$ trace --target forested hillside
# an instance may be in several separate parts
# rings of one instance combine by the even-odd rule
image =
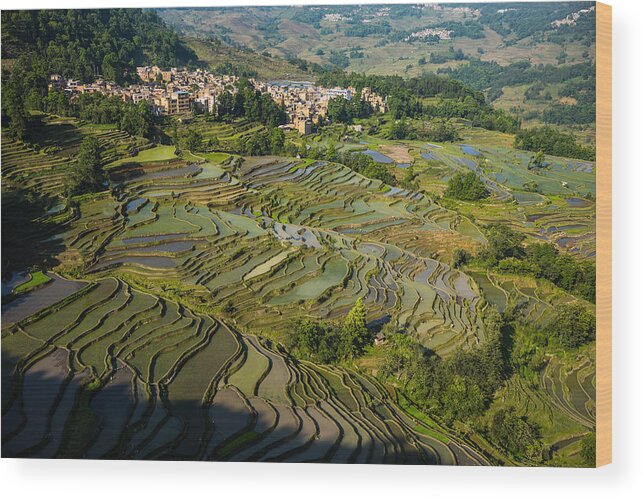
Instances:
[[[28,59],[34,74],[32,78],[40,78],[50,73],[57,73],[67,78],[74,78],[84,81],[91,81],[98,73],[110,80],[122,81],[130,77],[135,66],[143,64],[154,64],[166,67],[196,62],[196,54],[184,44],[173,30],[167,28],[162,19],[153,11],[144,11],[140,9],[102,9],[98,10],[43,10],[2,12],[2,60],[21,58]]]

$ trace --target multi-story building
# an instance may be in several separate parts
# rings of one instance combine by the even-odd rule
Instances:
[[[215,75],[201,68],[194,71],[176,68],[165,70],[155,66],[146,66],[135,69],[142,83],[121,87],[115,83],[99,79],[87,85],[82,85],[76,80],[64,80],[58,75],[51,75],[49,89],[63,88],[73,96],[80,93],[100,93],[111,96],[117,96],[124,100],[137,104],[143,101],[150,103],[154,112],[160,115],[180,115],[190,113],[193,108],[203,111],[215,112],[218,98],[224,92],[236,93],[238,77],[226,75]],[[303,134],[310,134],[313,124],[322,123],[327,113],[329,100],[339,97],[349,100],[355,95],[355,89],[351,87],[345,88],[338,87],[330,88],[315,86],[313,82],[299,81],[263,82],[256,80],[249,80],[256,90],[267,94],[286,111],[291,127]],[[386,112],[386,99],[373,92],[370,88],[364,88],[359,98],[368,102],[378,112]]]
[[[176,91],[169,93],[164,93],[159,96],[155,96],[154,103],[158,114],[171,115],[186,114],[191,111],[190,105],[191,101],[190,94],[186,91]]]
[[[305,116],[297,116],[294,121],[295,127],[301,135],[309,135],[312,131],[312,123],[310,119]]]

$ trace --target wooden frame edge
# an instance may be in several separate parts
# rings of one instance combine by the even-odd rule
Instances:
[[[596,467],[612,463],[612,222],[612,6],[596,2],[596,86],[597,90],[596,113],[596,167],[597,197],[596,208],[597,290],[596,303],[597,325],[596,352]]]

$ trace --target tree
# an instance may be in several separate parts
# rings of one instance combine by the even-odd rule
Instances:
[[[452,266],[455,268],[459,268],[464,265],[465,265],[469,262],[470,256],[468,252],[460,248],[456,248],[453,252],[452,261]]]
[[[22,79],[25,73],[16,68],[10,80],[5,84],[3,81],[2,104],[2,112],[6,115],[9,120],[9,135],[20,140],[24,140],[26,135],[28,118],[25,108],[24,91]]]
[[[493,265],[497,264],[500,260],[511,257],[520,258],[524,255],[524,250],[522,246],[522,242],[526,237],[522,234],[512,230],[507,226],[499,224],[493,224],[487,228],[486,235],[488,243],[485,249],[481,252],[480,257]]]
[[[526,417],[522,417],[517,414],[514,407],[510,407],[501,409],[493,416],[490,426],[490,434],[493,440],[499,445],[513,454],[519,457],[531,459],[537,461],[542,461],[543,445],[540,439],[540,434],[538,426],[535,423],[528,421]]]
[[[341,340],[338,328],[334,324],[326,323],[326,324],[310,319],[301,319],[295,325],[293,332],[288,339],[288,348],[305,358],[324,363],[336,363],[340,358],[340,342]]]
[[[578,143],[572,134],[564,133],[553,127],[549,126],[543,126],[520,130],[516,134],[514,142],[514,147],[525,150],[537,152],[541,151],[546,154],[568,157],[592,161],[595,159],[595,149]]]
[[[285,137],[283,130],[275,127],[270,130],[269,139],[269,146],[271,154],[280,154],[283,150],[284,147]]]
[[[576,348],[594,339],[596,329],[595,316],[579,303],[568,305],[564,304],[556,307],[556,318],[550,326],[550,330],[555,337],[557,337],[561,345],[567,348]]]
[[[150,135],[152,126],[152,114],[146,101],[142,101],[136,105],[131,104],[123,106],[122,116],[119,127],[122,130],[132,135],[147,137]]]
[[[460,140],[460,136],[455,126],[446,119],[437,118],[424,123],[422,128],[418,133],[423,139],[436,142],[452,142]]]
[[[200,150],[202,145],[203,139],[202,134],[198,131],[189,127],[183,138],[182,142],[185,149],[192,152],[196,152]]]
[[[528,165],[528,169],[537,168],[539,169],[544,167],[545,163],[545,156],[542,150],[539,150],[530,160]]]
[[[459,173],[450,179],[444,196],[467,201],[475,201],[483,199],[489,196],[489,192],[484,183],[474,172],[469,172],[465,174]]]
[[[97,139],[91,136],[87,136],[83,140],[80,147],[76,164],[72,166],[70,174],[68,178],[68,190],[70,195],[74,195],[91,192],[97,192],[103,188],[104,176],[102,168],[102,163],[100,145]]]
[[[359,356],[369,341],[369,332],[366,326],[366,310],[360,297],[347,315],[342,326],[342,338],[346,355],[349,358],[354,358]]]
[[[388,341],[385,350],[383,364],[381,373],[383,377],[394,376],[396,380],[405,385],[413,375],[414,367],[423,355],[420,345],[409,336],[400,332],[395,331],[385,335]]]
[[[330,162],[335,162],[338,160],[337,149],[334,143],[330,142],[326,145],[326,149],[324,155],[325,159]]]
[[[391,127],[390,136],[391,139],[399,140],[404,139],[411,138],[412,130],[408,122],[405,119],[395,120]]]
[[[340,96],[331,99],[328,103],[327,114],[327,118],[332,122],[348,123],[352,122],[352,117],[349,111],[349,107],[348,102],[344,97]]]
[[[581,449],[580,454],[584,462],[584,464],[591,467],[596,465],[596,433],[589,433],[581,440]]]
[[[475,384],[468,383],[463,377],[456,375],[443,394],[441,398],[445,419],[450,423],[457,419],[464,420],[474,416],[480,415],[484,410],[484,397],[479,387]]]

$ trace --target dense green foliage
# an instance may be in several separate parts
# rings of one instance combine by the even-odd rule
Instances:
[[[520,61],[503,66],[494,61],[473,60],[466,64],[455,68],[445,68],[440,70],[441,73],[456,79],[464,84],[481,91],[489,89],[501,89],[506,86],[512,86],[536,83],[551,84],[564,83],[570,80],[591,82],[595,77],[596,66],[590,62],[581,63],[563,66],[545,65],[533,65],[528,61]]]
[[[559,254],[558,250],[551,244],[539,243],[523,246],[525,236],[503,225],[497,225],[489,226],[486,231],[488,244],[478,257],[487,264],[501,272],[523,275],[546,279],[563,289],[579,296],[591,302],[595,302],[595,294],[596,268],[594,262],[578,259],[568,254]]]
[[[345,36],[356,37],[364,37],[376,35],[377,36],[383,36],[389,34],[391,31],[391,25],[386,21],[365,24],[360,21],[356,22],[356,19],[353,19],[347,23],[347,26],[344,31]]]
[[[126,102],[115,96],[109,97],[99,93],[81,94],[72,100],[64,92],[52,91],[37,106],[33,108],[61,116],[72,116],[94,124],[114,124],[120,129],[132,135],[144,137],[151,137],[157,120],[152,113],[146,101],[135,104],[131,102]]]
[[[73,166],[68,179],[68,188],[69,194],[74,195],[98,191],[104,188],[103,184],[105,177],[102,167],[100,145],[97,139],[91,136],[87,136],[83,140],[80,147],[76,164]]]
[[[557,103],[553,105],[543,113],[543,118],[546,123],[561,124],[577,124],[594,123],[596,119],[596,89],[595,66],[594,73],[583,80],[575,80],[567,82],[559,92],[559,97],[566,97],[571,99],[576,102],[569,104]]]
[[[520,416],[516,413],[515,408],[510,406],[495,413],[490,424],[490,435],[496,444],[518,457],[531,459],[538,461],[542,460],[543,445],[540,439],[540,432],[537,425]]]
[[[576,348],[589,342],[595,338],[596,328],[595,316],[579,303],[574,304],[556,306],[555,315],[555,319],[551,324],[549,328],[550,333],[555,336],[560,344],[566,348]]]
[[[481,4],[479,8],[481,13],[480,22],[503,36],[507,43],[514,43],[529,36],[538,35],[542,37],[544,33],[552,31],[551,23],[556,20],[563,19],[572,13],[592,6],[593,2],[566,2],[556,3],[547,2],[531,5],[526,9],[521,3],[505,3],[501,10],[496,3]],[[596,19],[591,15],[586,15],[585,18]],[[573,33],[580,30],[569,30]]]
[[[588,433],[581,442],[581,456],[587,466],[596,466],[596,433]]]
[[[577,302],[566,304],[559,304],[553,310],[552,317],[549,323],[542,327],[537,327],[519,317],[520,302],[516,304],[513,310],[506,312],[506,317],[512,317],[514,332],[512,340],[511,362],[518,373],[533,386],[538,386],[538,374],[545,365],[547,361],[545,353],[562,350],[574,350],[595,340],[596,324],[595,315],[582,304]]]
[[[334,324],[318,322],[312,319],[302,319],[295,325],[292,336],[289,339],[288,347],[299,356],[305,358],[328,364],[334,363],[339,360],[339,346],[341,342],[340,331],[338,327]]]
[[[441,53],[433,52],[430,54],[429,61],[432,64],[442,64],[453,60],[458,61],[466,59],[462,49],[454,50],[452,46],[451,46],[449,51],[445,53]]]
[[[375,92],[387,97],[388,106],[394,119],[409,118],[463,118],[471,121],[474,126],[506,132],[515,132],[519,125],[517,119],[500,110],[495,109],[485,103],[484,95],[469,88],[456,80],[432,74],[407,79],[397,76],[377,76],[339,71],[330,71],[320,75],[317,82],[326,86],[354,86],[359,92],[362,87],[371,87]],[[424,104],[423,98],[439,97],[438,103]]]
[[[366,310],[360,298],[346,316],[343,323],[339,325],[329,322],[322,322],[311,319],[302,319],[297,322],[288,340],[288,347],[299,356],[324,363],[335,363],[342,360],[353,359],[360,356],[370,341],[370,333],[366,326]]]
[[[457,247],[453,252],[452,257],[451,265],[455,268],[459,268],[468,263],[471,257],[471,255],[466,251]]]
[[[595,149],[578,143],[573,135],[562,132],[551,126],[533,128],[520,130],[516,134],[514,145],[516,148],[535,152],[542,151],[548,154],[591,161],[595,160],[596,154]]]
[[[135,77],[134,69],[137,65],[154,64],[165,67],[181,65],[197,61],[194,52],[187,48],[175,33],[169,29],[154,11],[135,9],[60,10],[4,11],[2,15],[2,58],[26,56],[30,59],[34,80],[46,78],[53,73],[87,82],[93,80],[97,73],[109,80],[120,81]],[[38,89],[44,90],[39,84]]]
[[[23,82],[22,75],[18,75],[11,83],[3,81],[2,88],[2,121],[3,126],[8,125],[8,133],[14,138],[21,140],[25,139],[27,132],[27,127],[29,119],[25,107]]]
[[[351,123],[354,118],[368,118],[373,112],[371,105],[367,102],[358,98],[347,100],[340,96],[330,100],[328,104],[327,118],[332,122]]]
[[[477,176],[475,172],[469,172],[465,174],[458,173],[449,180],[444,196],[467,201],[475,201],[483,199],[489,196],[490,194],[483,181]]]
[[[455,125],[445,118],[411,120],[403,118],[392,121],[386,135],[389,138],[395,140],[425,140],[433,142],[454,142],[461,138]]]
[[[7,123],[13,136],[20,139],[25,139],[28,119],[27,109],[40,110],[67,116],[77,116],[95,123],[112,123],[135,135],[149,136],[152,116],[144,109],[97,96],[84,95],[72,105],[60,92],[48,93],[49,75],[56,74],[86,82],[94,80],[98,74],[109,80],[120,82],[136,79],[135,66],[143,64],[169,66],[196,62],[196,55],[183,44],[175,33],[167,27],[155,12],[136,9],[107,9],[102,10],[60,10],[4,11],[2,15],[2,55],[4,59],[16,58],[10,74],[2,73],[3,89],[2,105],[3,121]]]
[[[425,410],[442,418],[449,424],[456,420],[465,421],[481,415],[491,401],[493,394],[501,385],[508,373],[509,365],[502,337],[503,320],[496,310],[489,310],[485,318],[485,327],[489,339],[484,344],[469,351],[459,351],[446,360],[425,349],[408,336],[389,327],[386,333],[389,343],[386,348],[380,374],[383,378],[394,380],[408,397]]]
[[[572,125],[577,124],[589,124],[595,122],[596,90],[595,86],[596,66],[591,62],[560,66],[549,65],[532,65],[527,61],[522,61],[503,66],[494,61],[471,60],[468,64],[453,68],[442,68],[439,72],[481,91],[486,91],[488,100],[492,101],[501,96],[505,86],[531,85],[525,92],[525,100],[530,101],[536,100],[553,101],[550,92],[545,90],[545,85],[565,83],[558,93],[560,97],[571,98],[573,103],[552,102],[542,114],[542,119],[547,123]]]
[[[366,326],[366,310],[360,297],[354,306],[347,315],[342,326],[341,333],[346,357],[350,359],[357,357],[361,354],[368,343],[370,338],[369,332]]]
[[[250,81],[245,78],[241,78],[237,85],[237,90],[235,93],[227,92],[223,92],[218,99],[215,117],[219,119],[230,119],[242,117],[273,127],[287,122],[287,117],[284,109],[277,104],[269,95],[256,91]]]

